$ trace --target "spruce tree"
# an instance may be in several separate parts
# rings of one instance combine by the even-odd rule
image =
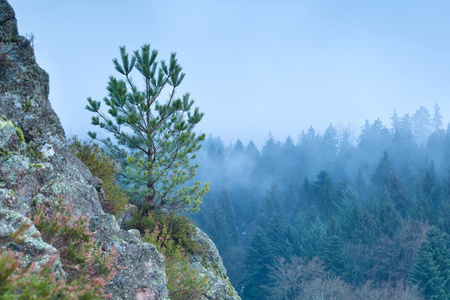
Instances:
[[[380,193],[384,192],[384,189],[389,186],[389,182],[391,178],[395,172],[393,165],[389,158],[388,153],[384,150],[382,157],[381,157],[376,170],[372,177],[372,182],[375,189]]]
[[[324,220],[328,220],[333,214],[336,210],[338,206],[332,185],[331,180],[327,172],[322,170],[317,176],[317,181],[314,182],[314,186],[315,204],[320,212],[321,216]]]
[[[406,196],[404,195],[403,190],[403,186],[400,180],[395,172],[394,173],[389,180],[387,188],[389,192],[391,198],[394,203],[397,210],[402,216],[406,216],[406,211],[408,208],[408,200]]]
[[[410,274],[411,282],[415,285],[422,291],[423,295],[426,299],[450,299],[450,258],[449,237],[447,234],[443,233],[436,227],[432,227],[428,232],[426,241],[421,245],[414,265]]]
[[[433,127],[431,116],[428,110],[423,106],[421,106],[417,109],[412,118],[412,127],[414,136],[419,146],[424,146],[430,133],[432,133]]]
[[[434,107],[434,112],[432,122],[434,131],[438,131],[442,129],[443,122],[442,121],[442,115],[440,114],[440,110],[441,110],[436,100]]]
[[[341,237],[334,235],[328,238],[324,243],[322,251],[320,257],[324,262],[328,270],[332,272],[335,275],[341,277],[345,275],[346,269],[346,263],[348,259],[345,252],[343,251],[344,243]]]
[[[258,300],[266,298],[266,292],[264,287],[268,285],[270,281],[269,274],[269,267],[272,263],[274,259],[274,251],[269,239],[264,229],[258,226],[254,230],[251,235],[250,242],[246,250],[244,261],[244,269],[245,271],[242,283],[242,293],[243,299],[250,300]]]
[[[169,65],[163,60],[158,63],[156,59],[158,54],[156,50],[150,50],[150,45],[143,45],[140,50],[135,51],[131,58],[124,47],[120,47],[121,61],[113,60],[115,68],[122,76],[122,80],[110,75],[107,89],[109,95],[102,100],[108,108],[107,113],[100,111],[101,102],[88,98],[86,109],[96,114],[92,119],[92,124],[98,126],[107,132],[106,138],[100,138],[93,132],[88,133],[92,138],[101,142],[110,153],[122,163],[121,178],[129,189],[136,203],[142,207],[144,212],[156,209],[181,209],[197,211],[202,197],[209,189],[208,183],[202,187],[199,181],[190,186],[183,185],[188,181],[194,178],[197,166],[190,163],[195,157],[195,152],[201,147],[200,142],[205,139],[205,135],[196,135],[192,130],[200,122],[204,114],[197,108],[193,109],[194,101],[187,92],[180,98],[176,98],[176,91],[186,76],[176,58],[176,54],[172,52]],[[138,84],[132,80],[131,74],[133,70],[137,70],[143,84]],[[164,100],[162,96],[168,93],[168,98]]]
[[[443,198],[441,185],[440,184],[436,172],[434,162],[432,161],[427,169],[422,183],[422,187],[424,194],[428,201],[434,213],[434,217],[431,221],[436,221],[436,218],[440,216],[441,214]]]

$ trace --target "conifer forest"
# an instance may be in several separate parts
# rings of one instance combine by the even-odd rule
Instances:
[[[203,181],[211,181],[211,191],[204,197],[199,213],[190,215],[217,245],[232,283],[243,299],[450,299],[450,125],[444,126],[437,102],[431,111],[422,106],[410,114],[398,115],[394,110],[390,124],[383,124],[380,120],[368,121],[356,132],[350,128],[339,128],[331,125],[322,133],[312,127],[280,142],[269,135],[260,151],[252,141],[245,146],[240,140],[225,146],[220,137],[208,136],[197,156],[199,166],[197,177]]]

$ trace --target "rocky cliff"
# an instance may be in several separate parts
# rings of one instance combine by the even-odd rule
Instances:
[[[63,206],[70,207],[74,216],[87,215],[90,219],[89,228],[106,251],[114,248],[118,256],[118,265],[122,268],[105,288],[106,292],[112,293],[112,299],[168,299],[167,280],[164,270],[164,258],[153,245],[141,242],[134,232],[121,230],[114,216],[103,213],[101,202],[105,201],[100,180],[92,176],[88,168],[68,150],[64,131],[48,100],[49,86],[49,75],[36,64],[32,46],[27,39],[18,35],[17,23],[13,9],[6,0],[0,0],[0,251],[26,252],[25,260],[43,264],[59,251],[44,242],[33,225],[24,234],[24,242],[17,244],[11,237],[11,233],[17,230],[25,222],[38,203],[63,202]],[[198,239],[207,249],[205,256],[191,256],[191,266],[201,271],[202,276],[209,276],[214,282],[212,290],[205,297],[209,299],[239,299],[228,280],[218,252],[211,240],[199,230]],[[54,271],[64,277],[65,271],[59,260],[54,260]]]

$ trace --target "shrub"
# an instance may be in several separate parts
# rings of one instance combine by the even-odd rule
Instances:
[[[79,278],[97,278],[97,280],[103,281],[105,286],[115,276],[117,269],[117,258],[114,247],[110,252],[105,253],[90,232],[88,228],[89,220],[87,216],[73,217],[70,209],[63,210],[61,205],[57,205],[52,211],[39,208],[38,207],[32,218],[44,241],[58,249],[63,266],[68,274],[70,279]]]
[[[195,300],[201,298],[211,289],[211,281],[201,276],[198,270],[190,268],[189,261],[181,244],[177,244],[165,224],[157,224],[156,227],[153,231],[147,229],[143,238],[144,241],[155,245],[159,252],[162,253],[165,259],[165,269],[168,282],[169,298],[173,300]]]
[[[186,252],[192,254],[202,250],[199,246],[198,242],[191,237],[196,236],[196,230],[194,225],[191,220],[190,221],[186,215],[181,215],[175,211],[171,211],[167,212],[163,211],[151,211],[147,214],[143,214],[139,212],[135,213],[131,222],[127,225],[127,229],[133,228],[137,229],[141,232],[145,232],[148,231],[153,234],[157,234],[157,239],[161,246],[169,250],[173,247],[182,249]],[[169,243],[173,243],[173,246],[169,247]]]
[[[95,279],[91,281],[83,280],[84,281],[74,280],[68,282],[61,280],[56,280],[56,275],[52,271],[52,264],[56,257],[49,261],[37,271],[34,263],[25,268],[22,265],[22,259],[23,253],[16,253],[8,251],[2,251],[0,254],[0,299],[7,299],[81,299],[85,300],[92,299],[104,299],[109,297],[109,295],[103,295],[102,287],[105,285],[101,280]]]
[[[103,295],[103,287],[111,280],[115,273],[115,259],[114,252],[107,254],[102,253],[101,247],[97,246],[88,247],[80,246],[80,241],[86,241],[86,245],[93,245],[94,241],[87,232],[85,218],[77,218],[63,217],[59,210],[47,217],[40,211],[35,215],[36,225],[44,232],[43,239],[49,241],[50,234],[54,234],[51,240],[53,244],[60,252],[62,261],[67,270],[78,270],[71,273],[68,281],[58,280],[56,275],[53,271],[53,266],[57,256],[51,257],[46,264],[36,267],[36,262],[32,262],[25,266],[22,261],[24,253],[0,250],[0,299],[79,299],[88,300],[109,298],[110,295]],[[31,223],[24,222],[19,229],[9,236],[16,243],[24,242],[23,233],[30,228]],[[71,220],[74,224],[68,224]],[[82,269],[80,265],[86,268]],[[74,251],[78,247],[78,251]]]
[[[126,191],[119,186],[116,182],[116,177],[119,172],[118,166],[118,162],[104,153],[98,145],[91,142],[81,142],[76,136],[68,140],[68,144],[71,152],[83,162],[89,169],[93,175],[101,180],[103,184],[102,188],[103,188],[107,202],[102,204],[104,211],[117,216],[125,205],[129,203],[129,198]]]
[[[180,300],[199,299],[209,291],[211,284],[209,280],[200,276],[199,271],[190,268],[189,264],[189,260],[186,254],[202,253],[204,250],[193,237],[196,233],[195,228],[191,220],[175,211],[171,211],[167,212],[155,210],[144,214],[140,212],[135,213],[131,222],[126,227],[133,228],[145,233],[142,238],[144,242],[152,243],[164,257],[165,261],[166,274],[168,281],[169,298],[173,300]]]

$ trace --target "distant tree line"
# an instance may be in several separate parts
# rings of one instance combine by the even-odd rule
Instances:
[[[394,111],[389,128],[378,119],[373,122],[366,121],[357,139],[352,137],[353,132],[348,129],[341,130],[331,125],[321,134],[312,128],[300,134],[296,142],[290,136],[282,143],[269,136],[260,152],[252,141],[245,147],[240,140],[226,148],[219,136],[207,138],[197,158],[201,166],[198,170],[197,179],[211,181],[211,192],[205,196],[200,212],[191,217],[207,232],[219,248],[232,283],[244,299],[314,299],[318,297],[338,299],[450,299],[450,126],[444,129],[439,107],[436,103],[432,114],[422,105],[411,117],[408,113],[401,117]]]

